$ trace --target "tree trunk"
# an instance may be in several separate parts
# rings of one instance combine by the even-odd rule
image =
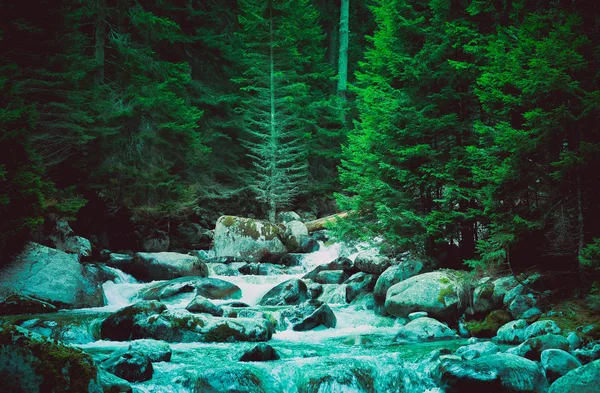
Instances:
[[[348,216],[348,211],[328,216],[315,220],[307,222],[305,224],[309,232],[313,232],[318,230],[325,229],[325,224],[333,222],[338,219],[344,218]]]
[[[349,0],[341,0],[340,23],[340,27],[339,32],[340,42],[338,64],[338,81],[337,92],[344,106],[345,106],[347,89],[348,69],[348,51],[349,29]],[[342,118],[345,124],[345,112],[343,109],[342,114]]]

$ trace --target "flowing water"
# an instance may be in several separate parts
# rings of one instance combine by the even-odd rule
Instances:
[[[337,318],[337,327],[330,329],[321,327],[305,332],[289,330],[277,331],[268,343],[280,354],[281,360],[265,362],[238,362],[241,355],[257,343],[171,343],[173,353],[171,361],[154,363],[154,376],[150,381],[132,384],[138,391],[150,393],[190,392],[307,393],[352,393],[441,392],[430,376],[429,363],[422,360],[432,351],[442,347],[452,349],[464,344],[463,340],[406,345],[394,344],[393,339],[401,325],[396,319],[377,315],[363,307],[336,303],[340,297],[335,296],[337,286],[330,286],[319,299],[328,301]],[[291,269],[288,274],[264,276],[213,276],[237,285],[242,289],[241,301],[260,311],[273,312],[279,308],[258,306],[257,302],[263,294],[278,284],[291,278],[299,278],[318,265],[330,262],[344,252],[339,244],[332,244],[306,256],[302,266]],[[54,315],[66,317],[76,315],[87,323],[98,323],[101,317],[140,300],[137,293],[148,284],[141,283],[116,269],[111,269],[117,278],[104,284],[107,306],[100,308],[64,311]],[[128,346],[129,342],[93,341],[84,339],[71,341],[100,361],[113,351]],[[190,293],[167,299],[164,303],[170,309],[185,308],[195,295]],[[36,320],[38,325],[50,324],[54,322]],[[355,256],[345,252],[351,259]]]

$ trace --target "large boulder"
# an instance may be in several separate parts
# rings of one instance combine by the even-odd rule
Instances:
[[[131,337],[132,328],[135,323],[150,316],[158,314],[166,310],[166,306],[159,302],[155,301],[143,301],[121,309],[110,315],[102,322],[100,334],[101,338],[116,341],[128,341]]]
[[[72,392],[102,393],[102,389],[98,383],[98,371],[91,357],[78,349],[55,342],[39,335],[11,325],[2,325],[0,329],[0,377],[1,385],[0,390],[4,392],[19,393]]]
[[[262,296],[258,302],[259,305],[266,306],[296,305],[301,303],[308,299],[307,286],[302,280],[296,279],[290,279],[279,284]]]
[[[219,317],[223,316],[223,310],[221,306],[216,305],[206,298],[200,295],[198,295],[186,306],[186,310],[193,313],[204,313]]]
[[[396,265],[393,265],[387,268],[379,277],[375,285],[374,292],[375,299],[380,303],[384,303],[388,289],[395,284],[396,284],[419,274],[423,268],[423,264],[419,261],[408,259]]]
[[[538,336],[544,335],[548,333],[555,334],[561,334],[562,331],[558,325],[554,321],[550,320],[544,320],[538,321],[533,323],[526,328],[525,334],[525,338],[527,339]]]
[[[354,261],[354,265],[358,270],[366,273],[378,275],[382,274],[385,270],[391,266],[391,262],[389,258],[385,256],[375,254],[371,252],[360,252],[356,257]]]
[[[352,275],[359,271],[354,267],[354,263],[349,259],[344,257],[339,257],[334,260],[326,264],[319,265],[309,272],[305,274],[302,278],[305,279],[309,279],[314,281],[320,272],[328,270],[342,270]]]
[[[341,270],[326,270],[318,273],[314,280],[316,283],[323,284],[341,284],[349,278],[349,275],[345,271]]]
[[[411,321],[402,327],[401,327],[394,340],[397,342],[415,342],[432,341],[457,338],[458,337],[455,332],[446,325],[433,318],[426,317],[422,317]]]
[[[362,272],[360,272],[353,275],[344,282],[346,285],[346,302],[351,303],[359,294],[363,293],[372,292],[375,284],[376,279],[375,275]]]
[[[501,307],[502,303],[498,298],[494,296],[494,284],[489,277],[487,277],[479,281],[473,292],[473,302],[472,306],[474,313],[479,314],[488,313],[492,311]]]
[[[528,325],[526,320],[519,320],[511,321],[505,324],[498,329],[496,338],[499,343],[512,344],[519,344],[525,341],[526,329]]]
[[[130,382],[143,382],[151,379],[153,374],[153,367],[149,357],[139,351],[123,350],[118,350],[112,354],[109,358],[105,359],[100,365],[106,371]]]
[[[283,234],[282,229],[278,226],[268,222],[254,219],[230,216],[222,216],[217,220],[214,238],[214,249],[217,256],[232,256],[237,257],[254,262],[258,262],[272,258],[273,256],[285,253],[287,250],[280,238]]]
[[[185,310],[168,310],[158,315],[154,315],[139,321],[132,328],[132,339],[151,338],[176,343],[181,342],[185,343],[194,342],[237,342],[242,341],[257,342],[270,340],[273,332],[273,325],[265,319],[233,318],[219,318],[204,314],[193,314]]]
[[[157,300],[166,299],[184,293],[194,292],[198,295],[211,299],[238,299],[242,297],[241,289],[236,285],[220,279],[207,277],[182,277],[176,279],[152,284],[140,290],[139,294],[143,300]]]
[[[300,252],[300,248],[302,241],[309,238],[308,234],[308,230],[306,226],[303,222],[299,221],[290,221],[283,224],[284,228],[285,228],[281,239],[286,248],[291,252]]]
[[[582,366],[582,364],[572,355],[565,351],[557,349],[547,349],[541,353],[541,364],[545,370],[547,379],[551,383],[574,369]]]
[[[99,383],[103,389],[104,393],[132,393],[132,389],[131,384],[127,381],[112,374],[100,368],[98,374]]]
[[[385,304],[385,310],[391,315],[399,317],[406,317],[411,313],[417,311],[426,311],[431,316],[438,319],[446,321],[455,321],[465,308],[465,305],[461,302],[460,295],[462,288],[462,284],[459,276],[451,271],[436,271],[415,276],[394,285],[388,289]]]
[[[12,295],[0,303],[0,315],[8,315],[31,314],[52,313],[58,311],[58,308],[49,303],[28,296],[20,295]]]
[[[533,360],[539,361],[542,352],[549,349],[559,349],[565,351],[569,351],[569,344],[565,337],[553,334],[547,334],[535,337],[528,339],[517,347],[509,349],[508,352]]]
[[[181,277],[192,276],[208,277],[208,269],[205,263],[194,256],[171,252],[159,252],[157,253],[137,253],[134,255],[133,264],[131,264],[131,270],[127,272],[140,280],[146,281],[163,280],[168,280]]]
[[[460,347],[456,350],[456,355],[461,356],[465,360],[470,360],[484,356],[495,354],[500,351],[499,347],[494,343],[490,341],[484,341]]]
[[[29,296],[48,302],[60,308],[74,308],[99,307],[104,305],[104,296],[101,284],[87,266],[80,263],[78,255],[67,253],[35,243],[28,243],[25,249],[0,270],[0,298],[5,298],[12,294],[17,294]]]
[[[333,328],[336,326],[337,322],[336,316],[328,305],[322,302],[315,300],[310,300],[299,305],[285,310],[280,315],[280,319],[279,324],[280,328],[284,330],[290,327],[295,331],[305,331],[310,330],[322,325],[328,328]]]
[[[268,361],[276,360],[280,360],[280,357],[276,350],[271,346],[263,343],[260,343],[248,350],[243,353],[238,361],[245,362]]]
[[[554,382],[550,388],[549,393],[596,393],[599,391],[600,371],[600,360],[596,360],[582,367],[576,368]]]
[[[532,294],[519,294],[512,300],[508,306],[508,309],[515,319],[526,319],[525,314],[531,309],[536,306],[537,302],[536,297]]]
[[[448,360],[440,362],[441,381],[447,386],[446,393],[477,392],[512,393],[547,393],[548,383],[541,368],[536,362],[513,355],[502,353],[464,361]]]
[[[137,340],[131,342],[128,349],[130,351],[135,351],[140,352],[147,356],[151,362],[166,362],[170,361],[172,355],[172,351],[169,344],[163,341],[150,339],[143,339]]]

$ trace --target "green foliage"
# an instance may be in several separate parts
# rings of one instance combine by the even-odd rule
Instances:
[[[594,238],[593,241],[585,246],[579,258],[582,265],[589,269],[592,269],[597,271],[600,270],[600,238]]]

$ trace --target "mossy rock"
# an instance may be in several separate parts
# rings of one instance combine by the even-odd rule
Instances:
[[[466,328],[472,336],[482,338],[491,338],[495,336],[499,328],[513,319],[509,313],[503,310],[494,310],[482,321],[470,321],[466,323]]]

